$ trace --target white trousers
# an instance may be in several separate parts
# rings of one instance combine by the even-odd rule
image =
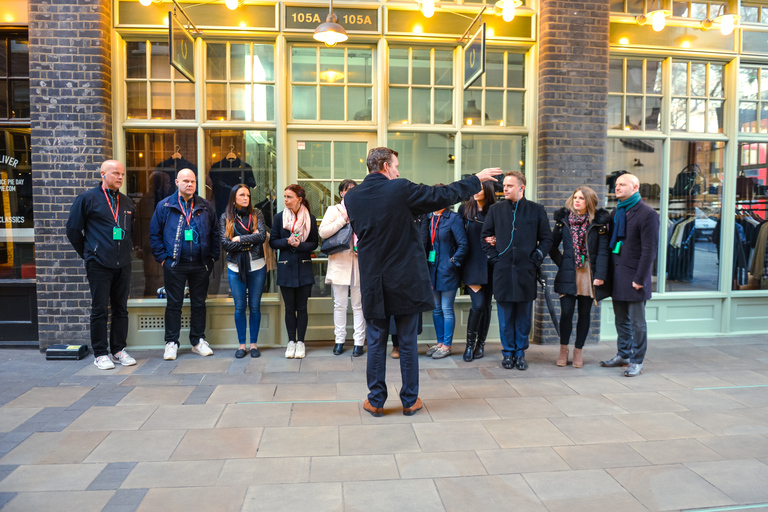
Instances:
[[[335,343],[344,343],[346,336],[347,307],[351,294],[351,303],[353,312],[354,328],[354,345],[364,346],[366,325],[362,309],[361,290],[360,286],[339,285],[333,284],[332,288],[334,300]]]

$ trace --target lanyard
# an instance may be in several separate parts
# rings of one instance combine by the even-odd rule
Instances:
[[[252,218],[249,214],[248,220],[249,220],[247,228],[240,219],[241,218],[237,217],[237,222],[244,228],[242,229],[246,229],[249,234],[251,231]]]
[[[298,213],[295,218],[294,222],[291,229],[291,233],[292,233],[296,232],[294,231],[296,224],[298,221]]]
[[[179,202],[179,205],[187,222],[188,226],[192,227],[191,226],[192,209],[191,205],[189,210],[190,210],[188,215],[183,205],[187,203],[182,203],[180,194],[178,198]]]
[[[119,214],[119,194],[117,195],[116,202],[116,206],[113,211],[112,204],[106,191],[102,185],[102,190],[108,203],[111,212],[117,226],[119,226],[118,218]]]
[[[442,217],[442,211],[441,214],[437,216],[437,220],[435,223],[434,219],[435,219],[434,213],[430,223],[431,241],[431,242],[434,247],[435,236],[436,238],[437,231],[441,217]]]

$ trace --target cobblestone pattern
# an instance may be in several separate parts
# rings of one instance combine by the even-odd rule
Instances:
[[[63,342],[88,342],[90,297],[83,265],[66,238],[65,226],[70,206],[77,195],[97,183],[99,164],[112,155],[112,110],[111,31],[112,2],[108,0],[29,0],[31,133],[33,146],[32,167],[33,176],[39,336],[41,348]]]

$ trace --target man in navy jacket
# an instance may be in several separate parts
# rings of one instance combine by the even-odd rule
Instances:
[[[150,239],[154,257],[163,267],[167,304],[165,314],[165,347],[164,360],[176,360],[181,324],[181,311],[185,286],[188,282],[191,309],[190,326],[190,340],[192,351],[202,356],[209,356],[213,353],[205,339],[206,305],[209,278],[214,263],[219,257],[220,247],[215,210],[209,202],[196,194],[197,183],[195,173],[189,169],[182,169],[177,176],[176,183],[178,190],[158,203],[150,225]]]
[[[135,212],[133,201],[119,191],[125,175],[124,165],[115,160],[107,160],[101,166],[100,172],[102,181],[99,185],[80,194],[71,207],[66,226],[67,236],[78,255],[84,260],[91,293],[92,304],[90,320],[91,343],[95,358],[94,364],[100,369],[111,369],[115,367],[109,355],[110,349],[116,361],[126,366],[135,365],[137,361],[126,352],[128,325],[127,302],[130,288],[131,256]],[[108,344],[107,337],[108,308],[111,303],[112,310],[111,331]]]

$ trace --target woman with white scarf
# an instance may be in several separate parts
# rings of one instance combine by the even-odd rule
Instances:
[[[316,219],[309,211],[309,206],[304,188],[294,183],[285,188],[284,195],[285,209],[274,217],[269,244],[274,249],[279,250],[276,284],[280,287],[285,306],[285,324],[289,341],[286,352],[286,358],[305,358],[304,338],[306,333],[308,321],[307,305],[314,279],[311,255],[318,245],[318,231]]]

